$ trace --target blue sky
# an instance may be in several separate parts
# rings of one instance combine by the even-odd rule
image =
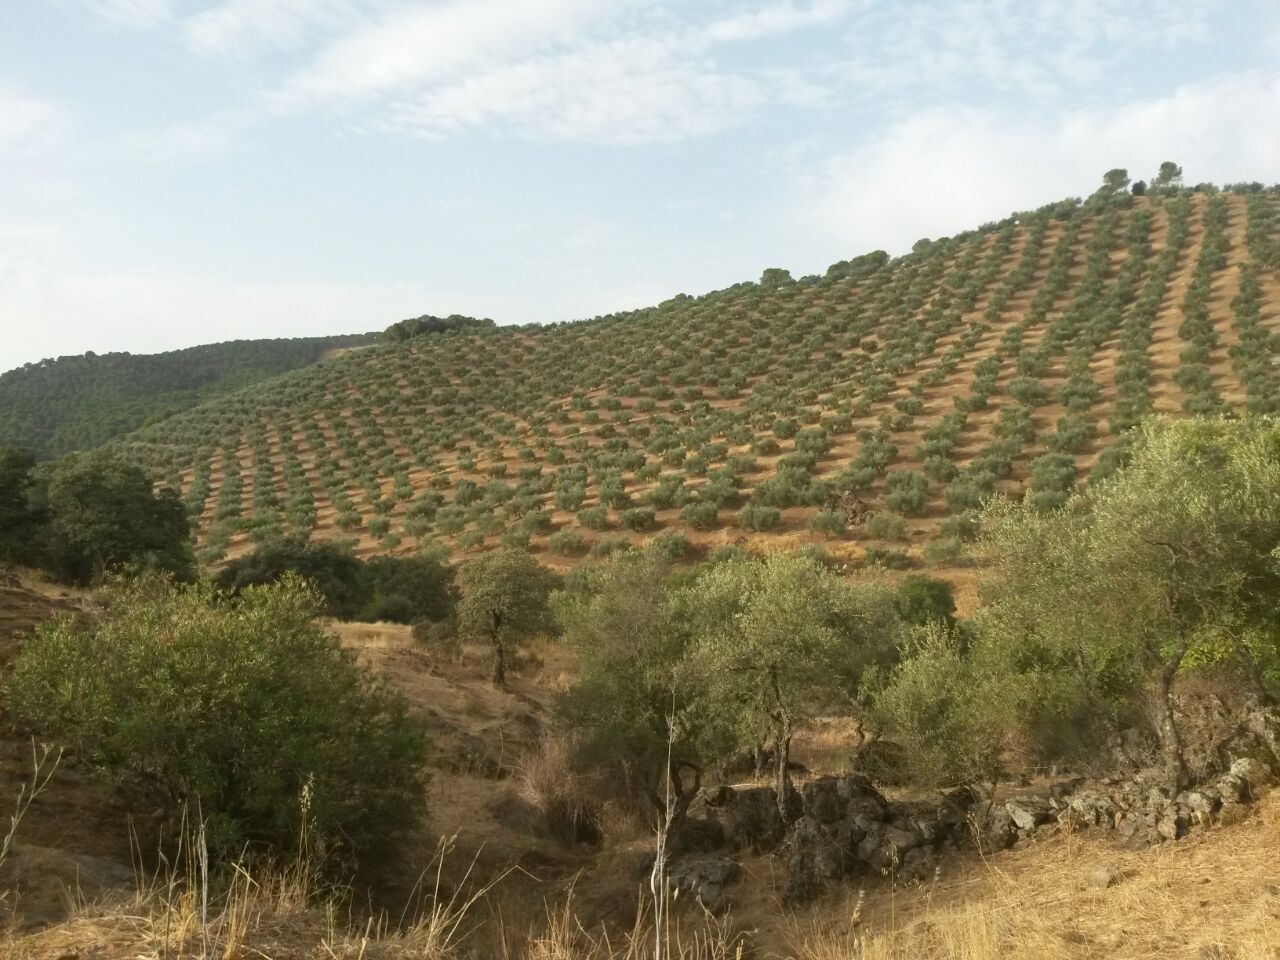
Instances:
[[[419,313],[486,315],[502,323],[575,319],[725,286],[781,265],[800,275],[878,246],[900,253],[919,237],[944,235],[1051,200],[1089,192],[1110,165],[1147,177],[1164,158],[1182,162],[1189,181],[1280,180],[1280,6],[1272,0],[970,0],[190,0],[3,0],[0,16],[0,368],[84,350],[147,352],[225,339],[364,331]]]

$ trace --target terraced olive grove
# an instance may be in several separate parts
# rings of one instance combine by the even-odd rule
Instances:
[[[217,563],[281,532],[353,541],[359,553],[426,551],[459,559],[501,545],[526,547],[561,567],[657,536],[674,555],[746,546],[814,544],[839,561],[945,565],[962,553],[979,503],[995,491],[1026,497],[1046,511],[1125,462],[1126,431],[1149,413],[1280,412],[1280,193],[1253,185],[1224,190],[1166,188],[1137,196],[1107,187],[1086,201],[1067,200],[948,239],[919,243],[907,257],[869,254],[795,281],[783,270],[702,297],[680,295],[649,309],[542,327],[466,327],[347,353],[177,414],[116,442],[179,489],[198,524],[200,560]]]

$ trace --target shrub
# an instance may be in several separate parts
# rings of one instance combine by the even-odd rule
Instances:
[[[909,555],[902,551],[871,546],[865,549],[864,558],[866,564],[891,569],[907,569],[914,565],[914,561]]]
[[[749,504],[740,509],[737,515],[737,524],[741,529],[753,531],[767,531],[775,528],[781,523],[781,513],[777,507]]]
[[[584,537],[575,530],[561,530],[549,536],[548,547],[551,552],[560,555],[567,556],[579,552],[584,544]]]
[[[893,473],[888,476],[887,481],[890,491],[885,502],[889,509],[912,515],[920,513],[927,502],[928,490],[928,482],[925,476],[917,471],[907,470]]]
[[[666,530],[649,539],[645,544],[645,549],[654,553],[670,564],[686,557],[691,549],[690,541],[684,534],[676,530]]]
[[[717,525],[718,509],[716,504],[712,502],[688,503],[680,512],[681,521],[696,531],[707,531],[712,529]]]
[[[891,513],[880,512],[871,515],[864,521],[863,528],[865,534],[869,537],[880,540],[899,540],[903,538],[905,531],[905,521],[901,516]]]
[[[174,818],[197,807],[206,821],[208,843],[217,856],[237,857],[245,847],[291,854],[305,832],[311,843],[343,858],[386,855],[423,812],[425,738],[408,718],[402,698],[356,664],[355,656],[315,622],[322,598],[294,576],[278,585],[247,588],[235,599],[225,600],[209,585],[182,587],[155,578],[115,586],[107,596],[107,612],[88,625],[66,616],[40,625],[19,656],[8,692],[8,707],[23,726],[63,742],[88,763],[147,796]]]
[[[948,624],[954,622],[955,603],[950,585],[944,581],[920,575],[909,575],[901,583],[895,597],[895,607],[899,616],[903,621],[915,625],[923,625],[932,620],[940,620]]]
[[[655,522],[655,512],[650,509],[634,508],[623,511],[619,516],[619,522],[628,529],[639,532],[651,529]]]
[[[808,521],[808,529],[813,532],[831,537],[843,535],[847,526],[847,518],[844,512],[836,510],[820,510]]]
[[[606,507],[602,506],[579,509],[576,515],[579,523],[588,529],[599,531],[608,528],[608,512]]]

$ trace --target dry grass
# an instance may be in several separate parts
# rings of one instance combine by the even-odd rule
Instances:
[[[874,889],[834,907],[824,904],[783,922],[780,939],[786,955],[801,960],[1045,960],[1052,958],[1187,958],[1191,960],[1258,960],[1280,956],[1280,885],[1273,852],[1280,843],[1280,796],[1265,800],[1248,823],[1198,833],[1178,843],[1144,851],[1124,850],[1111,841],[1064,837],[962,866],[949,865],[936,883],[911,891]],[[1090,875],[1103,867],[1118,877],[1110,887],[1091,886]]]

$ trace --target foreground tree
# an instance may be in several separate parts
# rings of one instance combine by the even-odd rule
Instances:
[[[31,472],[36,463],[28,453],[14,448],[0,447],[0,561],[24,564],[34,563],[38,559],[33,552],[38,543],[41,520],[31,501],[32,481]]]
[[[784,823],[795,818],[789,769],[791,740],[797,723],[847,698],[857,684],[858,665],[870,664],[886,630],[884,612],[893,603],[887,596],[874,603],[817,562],[795,554],[774,554],[763,560],[734,559],[710,568],[679,596],[679,616],[691,632],[693,646],[688,667],[704,689],[711,707],[730,723],[740,748],[756,748],[764,735],[773,739],[777,798]]]
[[[303,837],[312,845],[304,853],[350,858],[386,856],[423,811],[425,742],[421,729],[406,716],[404,700],[355,663],[354,655],[314,621],[321,599],[294,576],[277,586],[251,587],[230,601],[206,584],[184,587],[156,577],[112,586],[105,594],[106,612],[88,625],[68,616],[43,623],[23,647],[6,693],[8,710],[20,726],[62,742],[82,759],[163,806],[174,819],[185,813],[202,816],[214,855],[237,859],[246,849],[292,855]]]
[[[500,688],[506,685],[507,648],[549,627],[551,620],[548,598],[554,577],[523,550],[510,549],[485,555],[464,565],[457,576],[461,598],[456,609],[460,632],[482,639],[489,644],[493,653],[492,684]]]
[[[581,731],[581,755],[588,762],[639,785],[662,821],[670,824],[665,853],[678,852],[688,805],[701,783],[703,757],[716,755],[713,725],[698,690],[680,670],[688,651],[688,634],[677,615],[669,585],[670,565],[657,551],[647,549],[614,555],[605,563],[586,572],[582,589],[554,594],[553,606],[565,640],[578,655],[578,680],[561,700],[561,709],[575,730]]]
[[[1187,780],[1187,766],[1174,707],[1174,685],[1187,663],[1231,665],[1265,696],[1268,673],[1280,665],[1280,567],[1273,555],[1280,541],[1280,423],[1270,420],[1201,419],[1173,422],[1147,421],[1140,429],[1129,466],[1051,514],[1039,515],[1026,506],[993,505],[986,518],[989,551],[995,562],[994,601],[983,623],[987,645],[1002,652],[1013,674],[1059,678],[1048,693],[1041,684],[1042,702],[1132,709],[1145,687],[1153,688],[1157,706],[1155,724],[1170,782],[1181,787]]]
[[[84,454],[72,454],[51,463],[40,465],[33,470],[31,500],[34,510],[44,518],[36,553],[44,567],[58,579],[85,584],[96,580],[113,567],[127,565],[168,572],[180,578],[190,578],[194,573],[188,517],[178,493],[170,488],[154,489],[152,479],[139,467],[105,450]]]

